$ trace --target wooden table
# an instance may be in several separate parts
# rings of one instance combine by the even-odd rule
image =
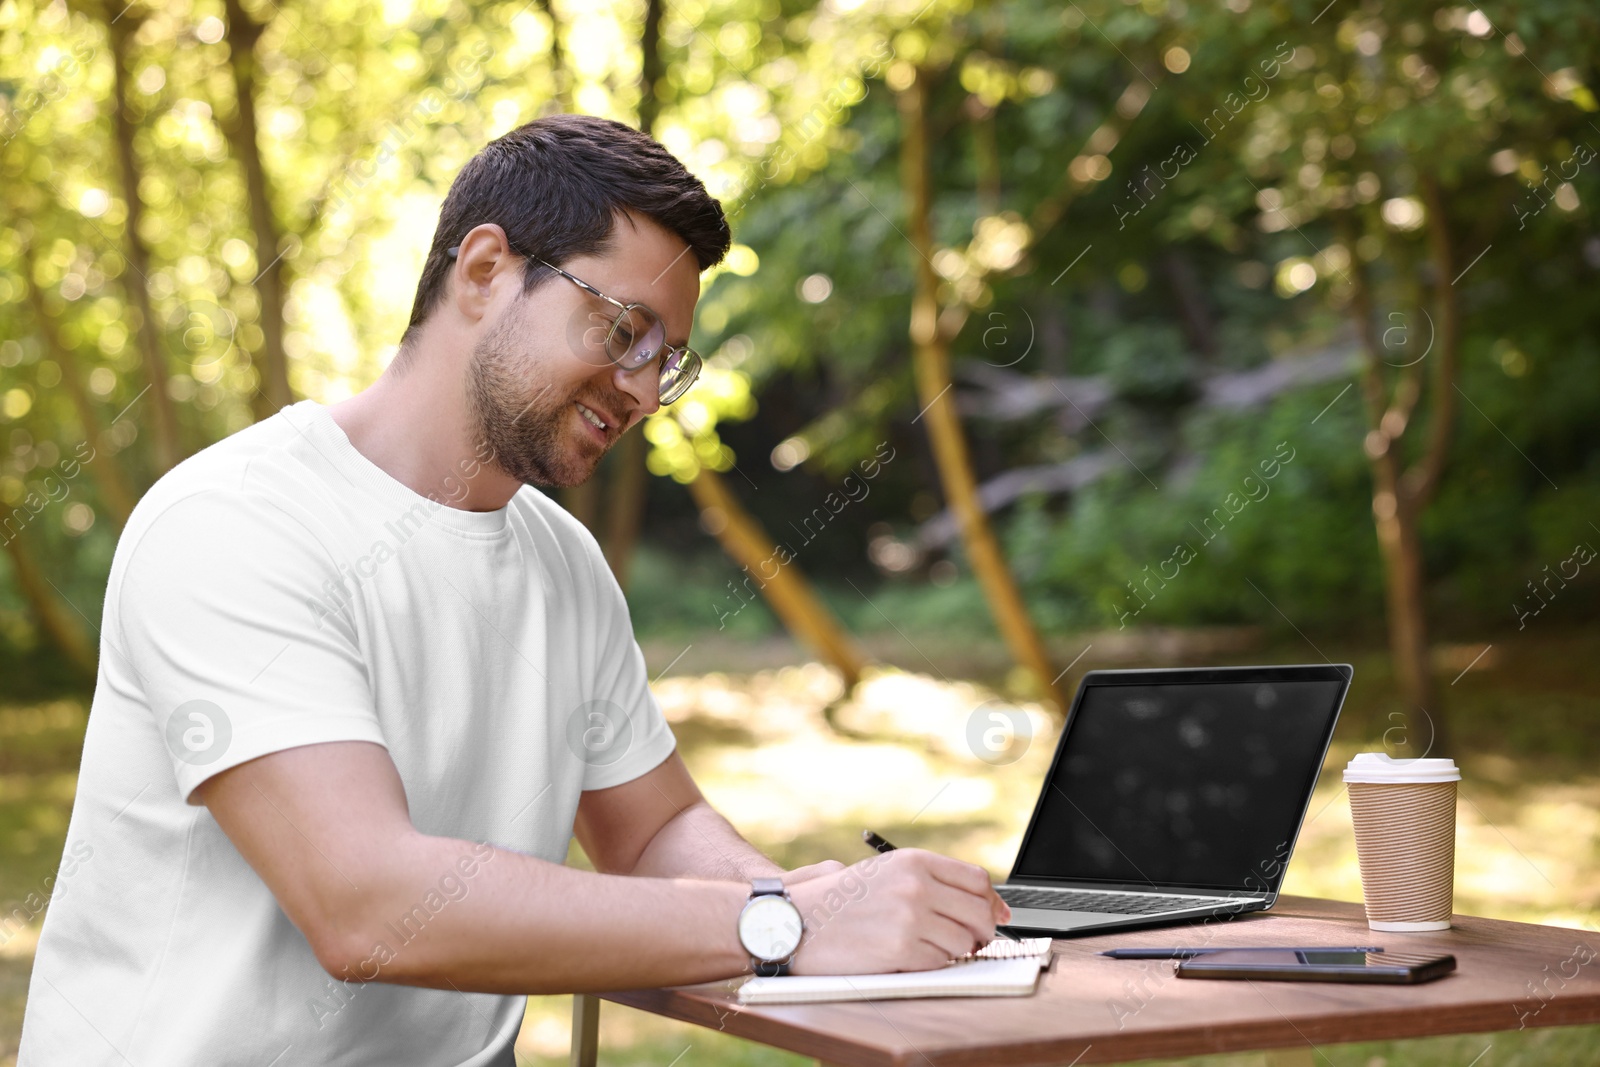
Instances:
[[[1055,941],[1052,964],[1033,997],[940,999],[742,1007],[735,993],[739,980],[688,987],[606,993],[601,999],[718,1030],[835,1064],[865,1067],[1087,1064],[1261,1049],[1300,1049],[1303,1062],[1322,1044],[1600,1022],[1600,933],[1456,915],[1453,929],[1439,933],[1387,934],[1368,931],[1360,904],[1284,896],[1270,913],[1208,926],[1180,926]],[[1109,946],[1244,945],[1371,945],[1453,953],[1459,971],[1441,980],[1416,986],[1190,980],[1174,978],[1169,961],[1115,961],[1096,954]],[[578,995],[574,1005],[573,1067],[595,1064],[599,1001]]]

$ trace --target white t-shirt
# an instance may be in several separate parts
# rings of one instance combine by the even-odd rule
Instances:
[[[137,505],[117,545],[105,599],[98,675],[64,862],[37,950],[23,1029],[18,1067],[431,1065],[469,1067],[510,1064],[525,998],[386,985],[375,945],[376,982],[341,984],[322,970],[305,939],[191,791],[211,775],[264,754],[313,743],[358,740],[384,744],[398,769],[417,829],[565,862],[580,791],[618,786],[658,766],[676,743],[651,693],[624,599],[591,535],[551,499],[526,486],[500,511],[471,512],[450,506],[477,470],[473,462],[425,498],[361,456],[324,406],[307,399],[206,449],[169,471]],[[476,862],[442,872],[437,889],[386,926],[393,955],[438,912],[471,891]]]

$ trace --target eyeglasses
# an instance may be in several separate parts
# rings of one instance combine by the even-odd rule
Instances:
[[[665,328],[659,316],[644,304],[620,302],[568,272],[538,257],[525,254],[512,247],[511,251],[555,271],[585,291],[618,309],[606,332],[603,348],[611,362],[629,373],[642,369],[661,356],[662,360],[658,373],[658,394],[661,405],[669,404],[682,396],[698,378],[703,365],[702,357],[692,348],[675,346],[665,343]],[[459,254],[459,245],[446,250],[452,260]]]

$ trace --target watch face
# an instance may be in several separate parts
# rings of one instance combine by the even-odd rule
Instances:
[[[767,895],[756,897],[747,904],[740,916],[738,928],[741,941],[745,948],[752,956],[765,961],[786,960],[798,947],[803,933],[800,913],[793,903],[783,897]]]

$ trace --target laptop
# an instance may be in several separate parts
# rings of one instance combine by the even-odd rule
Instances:
[[[1353,673],[1350,665],[1096,671],[1087,674],[1078,689],[1010,876],[996,891],[1013,909],[1007,933],[1061,937],[1264,911],[1273,907]]]

